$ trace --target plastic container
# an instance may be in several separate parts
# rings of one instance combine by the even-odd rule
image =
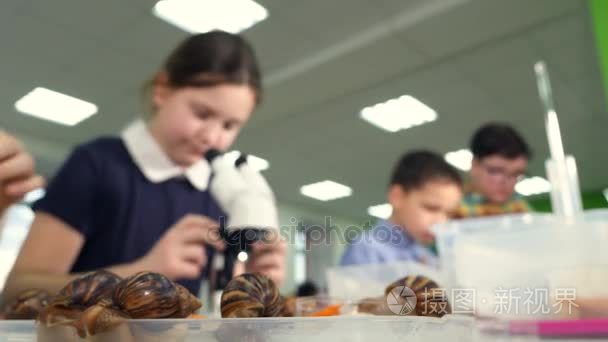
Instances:
[[[314,318],[303,317],[289,318],[224,319],[174,320],[150,320],[130,321],[115,332],[89,338],[88,341],[189,341],[278,341],[282,342],[303,341],[361,342],[366,341],[400,342],[407,341],[445,341],[448,335],[450,341],[472,341],[473,321],[454,318],[441,319],[417,317],[396,317],[372,316],[370,317],[336,317]],[[32,322],[0,321],[0,342],[11,341],[37,341],[36,325]],[[55,341],[85,341],[75,336],[55,335]],[[179,337],[174,331],[180,331]]]
[[[329,297],[340,298],[347,300],[359,300],[367,298],[373,298],[384,295],[386,287],[393,282],[408,275],[424,275],[434,280],[442,286],[446,283],[445,277],[440,271],[419,263],[411,262],[397,262],[393,263],[349,266],[331,268],[326,271]]]
[[[310,318],[306,317],[286,318],[228,319],[168,320],[150,320],[130,321],[115,332],[80,340],[76,335],[58,335],[50,336],[57,341],[173,341],[195,342],[214,341],[220,342],[247,341],[288,342],[292,341],[317,342],[323,341],[342,342],[376,341],[389,342],[416,342],[420,341],[429,342],[459,341],[464,342],[541,341],[537,334],[542,334],[543,325],[559,323],[559,321],[541,322],[477,321],[472,318],[448,315],[441,319],[408,316],[404,317],[373,316],[369,317],[340,317]],[[18,342],[38,341],[37,325],[32,321],[0,321],[0,342]],[[545,331],[542,341],[564,341],[563,337],[576,338],[576,329],[580,332],[597,331],[589,341],[598,341],[598,336],[605,337],[605,328],[596,322],[584,321],[568,321],[576,324],[571,327],[557,326],[563,333],[555,333],[557,327]],[[168,335],[168,331],[180,331],[180,336]],[[589,326],[586,330],[580,328],[581,324]],[[588,341],[578,336],[577,341]],[[597,335],[599,329],[603,335]],[[122,335],[127,331],[130,335]],[[591,327],[589,323],[597,325]]]
[[[453,221],[435,228],[442,269],[452,292],[468,291],[474,294],[474,313],[479,316],[510,318],[579,318],[582,312],[574,310],[562,310],[564,304],[589,298],[600,300],[608,298],[605,289],[599,285],[608,283],[608,212],[596,211],[574,219],[567,219],[551,215],[539,214],[514,215]],[[586,312],[597,311],[592,316],[608,314],[597,307]],[[458,301],[452,296],[453,301]]]

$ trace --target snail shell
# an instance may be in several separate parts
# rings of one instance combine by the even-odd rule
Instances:
[[[296,310],[296,303],[297,297],[295,296],[289,296],[291,297],[283,298],[283,302],[281,311],[279,316],[284,317],[291,317],[295,316]]]
[[[187,317],[201,307],[201,302],[184,287],[171,281],[166,277],[158,273],[148,272],[139,272],[121,281],[115,288],[111,296],[103,299],[96,304],[88,308],[82,315],[76,325],[79,336],[84,337],[108,331],[119,325],[127,319],[183,318]]]
[[[113,308],[111,300],[107,299],[103,299],[98,303],[85,310],[79,319],[73,324],[79,336],[83,338],[99,333],[108,331],[117,326],[129,318],[127,315],[120,311]]]
[[[105,298],[109,298],[115,286],[121,281],[120,277],[113,273],[105,270],[99,270],[78,277],[70,282],[58,293],[50,304],[45,309],[40,312],[39,320],[48,326],[59,324],[70,324],[79,318],[82,312]]]
[[[232,279],[227,285],[222,294],[221,301],[221,313],[223,318],[266,317],[276,317],[280,315],[283,308],[283,300],[279,293],[278,289],[271,279],[259,273],[246,273]]]
[[[51,304],[53,306],[61,306],[71,308],[79,307],[86,308],[91,306],[110,295],[114,288],[121,280],[119,276],[111,272],[104,270],[94,271],[77,278],[72,281],[61,290]]]
[[[399,279],[395,281],[386,287],[385,294],[388,294],[394,288],[398,286],[404,286],[412,290],[416,294],[422,291],[427,290],[434,288],[439,288],[439,286],[436,282],[431,279],[427,277],[418,275],[408,276]]]
[[[201,307],[201,302],[186,289],[182,286],[173,282],[163,275],[158,273],[148,272],[140,272],[125,279],[117,285],[112,297],[114,306],[119,310],[132,318],[185,318],[197,310]]]
[[[171,318],[185,318],[191,315],[203,306],[199,299],[189,292],[190,291],[181,285],[176,283],[174,283],[177,288],[178,292],[178,299],[180,302],[178,311]]]
[[[24,319],[28,320],[37,318],[40,312],[48,305],[51,300],[51,296],[48,291],[40,289],[29,289],[19,293],[16,299],[11,305],[7,307],[4,316],[5,319],[12,319],[17,320]]]
[[[415,314],[420,316],[441,317],[446,314],[451,313],[451,308],[444,290],[434,281],[427,277],[419,275],[414,275],[412,276],[407,276],[392,283],[385,289],[385,295],[389,295],[396,287],[403,286],[413,291],[416,297],[416,301]]]
[[[381,297],[366,298],[362,299],[357,305],[357,312],[359,313],[375,315],[390,315],[394,314],[388,309],[386,296],[379,296]]]

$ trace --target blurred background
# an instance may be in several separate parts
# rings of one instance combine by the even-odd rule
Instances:
[[[608,207],[605,195],[608,155],[604,149],[607,123],[605,84],[600,53],[608,37],[595,33],[594,22],[608,22],[608,9],[600,13],[599,1],[571,0],[257,0],[267,10],[267,18],[242,31],[256,49],[263,70],[265,91],[263,103],[238,139],[235,149],[256,155],[269,163],[264,173],[278,197],[281,223],[293,238],[289,254],[288,280],[284,287],[290,291],[307,278],[325,286],[324,268],[336,264],[344,247],[344,242],[306,248],[307,228],[327,229],[328,221],[339,230],[352,226],[363,230],[387,212],[368,208],[386,203],[385,192],[391,168],[402,152],[423,147],[445,154],[466,149],[472,132],[484,122],[497,120],[509,122],[523,134],[535,152],[527,177],[544,177],[548,147],[533,69],[534,62],[545,59],[549,69],[566,152],[576,156],[585,208]],[[143,113],[142,86],[159,67],[165,55],[189,32],[154,15],[155,0],[54,0],[4,0],[0,16],[0,39],[2,50],[0,69],[0,126],[22,139],[36,159],[39,170],[49,179],[74,146],[99,135],[117,134],[126,124]],[[15,109],[15,102],[36,87],[44,87],[96,104],[98,113],[72,127],[25,115]],[[436,119],[394,132],[386,131],[360,118],[361,109],[404,95],[412,96],[435,111]],[[0,245],[0,285],[11,266],[32,216],[26,204],[12,209]],[[345,197],[323,201],[302,195],[301,186],[325,180],[341,183],[350,189]],[[546,188],[519,189],[539,212],[551,210]],[[463,150],[449,160],[465,172],[470,156]]]

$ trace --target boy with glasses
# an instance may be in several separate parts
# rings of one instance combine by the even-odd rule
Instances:
[[[531,209],[526,201],[515,193],[515,185],[524,178],[532,153],[529,146],[517,131],[509,125],[501,123],[490,123],[481,127],[475,132],[471,141],[470,148],[474,156],[470,172],[470,183],[467,188],[461,205],[454,215],[455,218],[460,218],[498,215],[502,214],[527,212]]]

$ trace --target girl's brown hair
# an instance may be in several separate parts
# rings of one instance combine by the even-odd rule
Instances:
[[[173,88],[192,87],[208,87],[226,83],[235,84],[242,84],[250,86],[255,94],[257,104],[261,101],[262,93],[261,77],[255,52],[249,43],[241,36],[222,31],[213,31],[190,36],[179,44],[171,53],[163,64],[161,71],[165,73],[167,78],[167,85]],[[151,81],[146,86],[147,94],[155,82]]]

